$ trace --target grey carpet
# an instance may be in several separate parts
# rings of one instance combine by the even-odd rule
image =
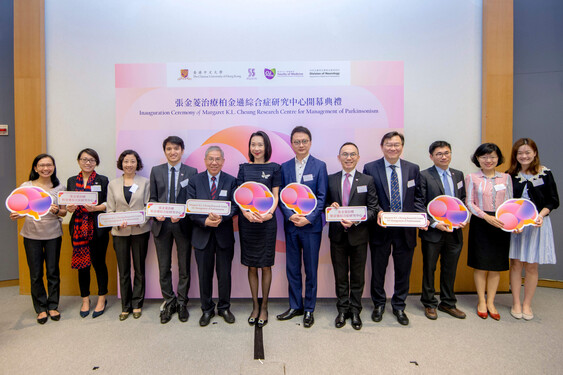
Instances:
[[[265,361],[254,361],[254,329],[245,322],[251,308],[250,300],[234,300],[232,310],[238,320],[231,326],[216,316],[208,327],[200,328],[197,323],[201,314],[197,301],[189,302],[190,320],[186,323],[179,322],[176,316],[166,325],[160,325],[158,314],[160,301],[147,300],[141,319],[119,322],[120,301],[111,296],[105,314],[96,319],[79,317],[80,298],[62,296],[60,308],[62,319],[58,322],[48,321],[43,327],[37,324],[30,297],[18,295],[18,287],[0,288],[0,374],[149,374],[162,373],[185,374],[434,374],[456,373],[469,374],[563,374],[563,318],[563,290],[539,288],[534,301],[535,318],[528,322],[512,318],[509,313],[511,302],[510,294],[497,295],[497,306],[502,317],[499,323],[490,319],[483,320],[475,315],[476,295],[460,295],[458,306],[468,314],[467,320],[459,320],[440,312],[437,321],[426,320],[418,296],[409,296],[406,311],[412,323],[407,327],[399,326],[389,305],[381,323],[373,323],[370,318],[372,308],[370,300],[365,301],[362,316],[365,325],[361,331],[354,331],[349,323],[341,329],[334,328],[333,322],[336,312],[334,300],[319,300],[315,314],[316,324],[310,329],[303,328],[300,317],[284,322],[276,321],[275,315],[287,309],[287,300],[271,300],[269,324],[263,329]]]

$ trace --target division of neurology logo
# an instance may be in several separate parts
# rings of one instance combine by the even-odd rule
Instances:
[[[189,69],[181,69],[180,72],[180,78],[179,76],[178,80],[191,80],[191,78],[189,78]]]
[[[264,74],[266,78],[270,80],[274,78],[276,74],[276,69],[269,69],[265,68],[264,70]]]

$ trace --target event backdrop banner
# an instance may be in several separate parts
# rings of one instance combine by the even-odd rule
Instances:
[[[225,152],[224,171],[236,177],[241,163],[248,162],[249,135],[258,130],[263,130],[270,136],[273,150],[271,161],[280,164],[294,157],[290,144],[289,134],[296,125],[308,126],[312,134],[311,154],[327,163],[329,175],[340,170],[337,154],[342,143],[350,141],[358,145],[361,157],[357,169],[361,172],[364,164],[382,156],[379,145],[382,134],[392,130],[403,131],[404,98],[403,77],[403,62],[347,61],[301,62],[210,62],[143,64],[116,64],[115,69],[116,95],[116,157],[126,148],[138,151],[145,166],[139,173],[148,178],[152,166],[166,162],[161,142],[170,134],[182,137],[186,145],[183,162],[201,171],[205,170],[204,151],[211,145],[219,145]],[[275,263],[270,297],[287,297],[287,282],[285,272],[285,243],[282,214],[280,210],[276,212],[278,224]],[[318,274],[318,297],[334,297],[334,280],[329,249],[328,226],[324,227]],[[240,249],[237,235],[232,271],[232,297],[250,297],[246,267],[240,264]],[[161,298],[154,242],[151,238],[147,263],[147,298]],[[192,255],[190,297],[199,297],[199,289],[195,260]],[[388,273],[385,289],[392,293],[393,282],[392,273]],[[369,296],[369,277],[371,270],[368,262],[365,295]],[[177,278],[176,254],[173,254],[173,275],[175,285]]]

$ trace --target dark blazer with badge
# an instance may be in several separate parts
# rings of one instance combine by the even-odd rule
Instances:
[[[421,190],[426,207],[435,197],[445,194],[444,188],[441,177],[437,171],[435,165],[425,170],[421,171]],[[449,168],[454,187],[454,196],[465,203],[466,193],[464,182],[464,177],[463,172],[452,168]],[[427,231],[419,230],[419,235],[423,240],[435,243],[439,241],[446,232],[440,230],[429,226]],[[463,237],[461,229],[455,229],[454,232],[459,242],[462,243]],[[428,213],[428,219],[432,225],[435,220]]]
[[[413,163],[400,159],[400,165],[402,180],[402,195],[401,199],[402,205],[402,212],[426,212],[426,209],[420,187],[420,177],[419,166]],[[366,164],[364,167],[363,173],[373,177],[378,196],[379,204],[384,212],[390,212],[390,195],[385,167],[384,159],[382,158]],[[390,231],[380,226],[374,221],[370,225],[370,241],[377,245],[381,245],[390,241]],[[401,228],[404,232],[405,239],[409,247],[414,248],[416,245],[416,228]]]
[[[294,213],[293,210],[288,209],[281,201],[279,205],[284,216],[285,229],[290,232],[300,230],[314,232],[322,232],[322,220],[321,215],[324,209],[327,190],[327,179],[328,175],[325,163],[309,155],[303,174],[302,179],[299,183],[306,185],[310,188],[317,198],[317,205],[315,209],[305,217],[312,223],[300,228],[296,227],[289,219]],[[283,163],[281,167],[282,179],[282,189],[289,184],[297,182],[296,180],[295,157]]]
[[[353,225],[346,231],[350,245],[355,246],[363,243],[367,243],[369,239],[369,233],[368,222],[376,220],[378,212],[381,211],[378,201],[375,185],[372,177],[356,171],[354,177],[350,192],[349,202],[348,206],[366,206],[368,215],[367,220],[357,225]],[[335,201],[342,206],[342,171],[328,176],[328,192],[325,205],[328,207]],[[345,231],[343,226],[338,222],[331,222],[329,225],[329,237],[331,241],[340,242],[343,234]]]
[[[165,163],[152,168],[150,176],[150,202],[168,203],[169,184],[168,169],[168,163]],[[176,194],[176,202],[183,205],[187,200],[187,183],[191,177],[197,174],[197,169],[181,163],[180,168],[179,175],[177,179],[177,185],[175,190]],[[189,219],[184,218],[179,221],[182,232],[189,237],[191,234],[191,225]],[[162,227],[162,222],[154,219],[151,229],[154,236],[158,236]]]
[[[107,199],[108,187],[109,181],[107,177],[103,175],[97,173],[91,186],[91,191],[96,191],[98,188],[98,204],[102,204],[106,203]],[[90,213],[94,219],[94,236],[98,237],[100,236],[109,234],[111,227],[103,228],[98,228],[98,224],[97,216],[103,212],[98,211]],[[74,176],[67,179],[67,191],[76,191],[76,181],[78,176]],[[69,225],[70,236],[72,237],[74,229],[74,220],[75,216],[73,212]],[[92,190],[92,186],[96,186],[99,187]]]
[[[237,186],[236,182],[236,178],[222,170],[219,177],[216,200],[227,201],[231,201],[231,210],[230,214],[226,216],[222,216],[222,221],[217,228],[209,227],[205,227],[205,221],[208,215],[203,215],[191,214],[189,216],[193,223],[192,244],[196,249],[203,249],[207,246],[211,233],[214,232],[219,247],[226,248],[233,246],[235,241],[232,217],[237,214],[238,207],[234,200],[234,192]],[[211,200],[211,195],[207,170],[192,177],[188,183],[187,192],[187,199],[202,199]]]
[[[545,207],[551,211],[559,207],[559,198],[556,184],[553,176],[551,172],[547,167],[540,167],[540,172],[529,180],[527,180],[519,175],[512,176],[513,190],[513,197],[518,198],[522,197],[524,187],[527,186],[529,196],[531,201],[536,205],[538,213]]]

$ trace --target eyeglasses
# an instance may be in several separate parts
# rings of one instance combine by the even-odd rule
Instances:
[[[352,158],[354,158],[358,156],[358,154],[354,152],[350,153],[345,152],[340,154],[341,156],[342,157],[346,159],[349,157]]]
[[[388,149],[395,148],[400,148],[402,147],[402,143],[384,143],[383,147]]]
[[[209,157],[205,159],[210,163],[216,162],[217,163],[221,162],[224,159],[221,157],[217,157],[215,158]]]
[[[292,141],[292,143],[294,146],[305,145],[309,144],[310,140],[306,139],[304,140],[296,140]]]
[[[79,161],[85,164],[96,164],[96,160],[92,158],[80,158]]]
[[[435,157],[440,158],[444,157],[448,157],[451,156],[451,152],[447,151],[449,152],[442,152],[444,153],[440,152],[435,154]]]

